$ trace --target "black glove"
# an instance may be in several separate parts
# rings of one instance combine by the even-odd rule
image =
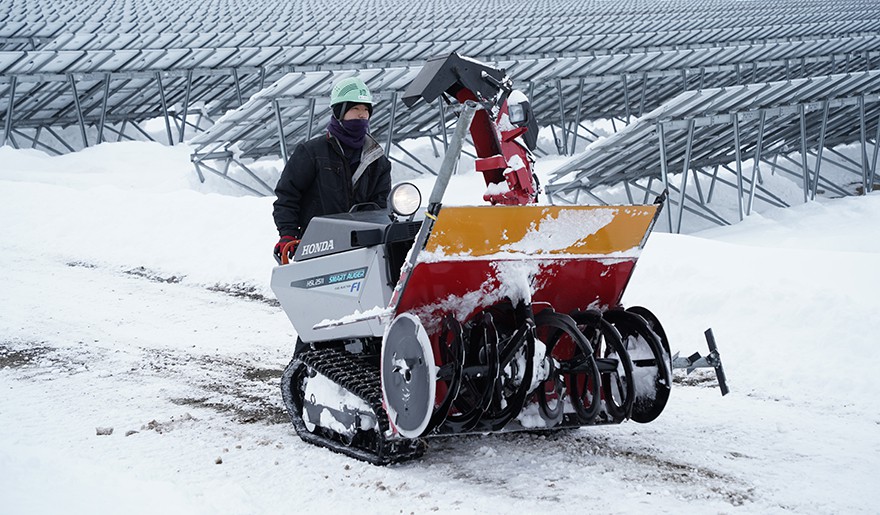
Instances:
[[[300,242],[300,239],[287,235],[282,236],[274,248],[274,254],[276,261],[280,264],[286,264],[294,255],[297,247]],[[283,253],[286,247],[287,253],[286,259],[283,259],[282,253]]]

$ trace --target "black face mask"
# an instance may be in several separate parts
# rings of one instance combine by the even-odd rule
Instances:
[[[363,147],[366,135],[369,131],[369,119],[354,119],[342,121],[332,116],[328,128],[329,133],[339,140],[342,144],[350,148],[358,149]]]

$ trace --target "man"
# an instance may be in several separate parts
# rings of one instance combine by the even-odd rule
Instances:
[[[277,199],[274,203],[273,216],[280,238],[274,249],[275,258],[280,263],[285,246],[290,259],[306,227],[313,217],[349,211],[355,204],[374,203],[385,209],[391,186],[390,162],[379,145],[369,134],[369,122],[373,108],[372,95],[360,78],[352,77],[338,81],[332,88],[330,101],[332,113],[326,133],[297,145],[283,170],[275,189]]]

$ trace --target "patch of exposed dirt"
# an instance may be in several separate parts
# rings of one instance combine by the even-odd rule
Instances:
[[[209,291],[226,294],[237,298],[265,303],[274,307],[280,307],[279,301],[272,297],[268,297],[259,292],[256,286],[243,283],[215,283],[215,285],[206,287]],[[185,279],[186,275],[174,275],[166,276],[143,266],[123,270],[122,272],[127,275],[138,277],[159,283],[172,284],[179,284]],[[98,265],[82,261],[70,261],[65,264],[71,267],[78,267],[90,269],[97,269]]]
[[[60,349],[47,345],[48,342],[7,341],[0,343],[0,369],[15,369],[25,374],[26,377],[34,377],[61,372],[66,373],[75,373],[88,370],[89,359],[84,352],[75,352],[69,349]]]
[[[231,395],[232,401],[227,401],[210,397],[187,397],[170,399],[174,404],[210,409],[219,413],[231,415],[238,423],[247,424],[262,422],[269,424],[281,424],[289,422],[289,418],[285,410],[279,406],[269,405],[260,397],[244,395]]]
[[[7,368],[23,368],[37,365],[51,353],[54,349],[41,343],[36,343],[31,346],[20,348],[12,348],[15,347],[21,347],[21,344],[16,345],[6,342],[0,343],[0,369]]]
[[[228,284],[222,284],[218,283],[213,286],[207,288],[211,291],[224,293],[235,297],[262,302],[277,307],[281,305],[277,299],[268,297],[258,292],[255,286],[242,283]]]
[[[82,261],[72,261],[65,263],[68,267],[93,269],[97,268],[97,265],[90,263]]]
[[[154,271],[148,269],[142,266],[138,266],[138,267],[122,271],[126,274],[144,278],[154,282],[173,284],[179,283],[186,277],[182,275],[180,276],[174,275],[166,277]]]
[[[199,420],[188,413],[184,413],[183,415],[175,417],[173,416],[168,421],[162,421],[152,420],[141,427],[141,431],[154,431],[160,434],[166,433],[177,428],[185,423]]]
[[[153,372],[183,376],[184,382],[197,386],[202,394],[170,399],[174,404],[207,408],[222,414],[231,415],[237,422],[249,424],[260,422],[271,424],[287,423],[289,419],[281,402],[279,382],[283,369],[264,366],[240,359],[205,355],[197,356],[169,351],[152,350],[143,367]]]

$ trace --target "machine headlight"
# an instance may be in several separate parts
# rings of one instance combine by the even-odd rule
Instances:
[[[405,182],[395,185],[392,189],[389,196],[389,203],[394,213],[403,217],[408,217],[414,214],[419,208],[421,204],[421,194],[418,188],[412,183]]]

